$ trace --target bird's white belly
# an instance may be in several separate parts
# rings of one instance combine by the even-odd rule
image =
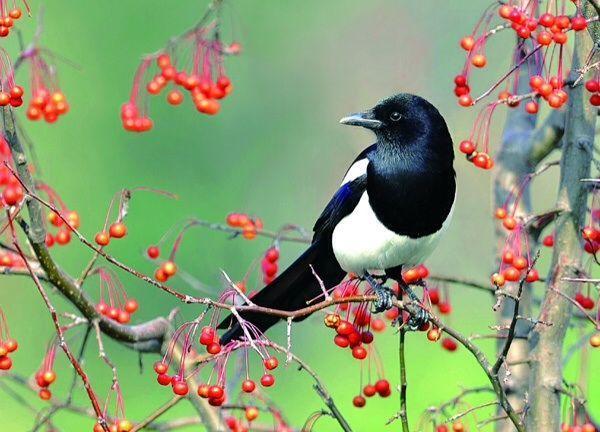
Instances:
[[[412,266],[422,263],[436,247],[441,234],[446,230],[452,216],[453,206],[441,229],[437,232],[427,236],[415,239],[405,236],[398,235],[384,226],[377,218],[370,206],[368,194],[364,192],[356,208],[335,227],[332,237],[333,251],[341,267],[348,272],[353,272],[361,275],[365,272],[375,273],[401,265]]]

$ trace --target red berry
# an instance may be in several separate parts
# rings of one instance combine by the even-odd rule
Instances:
[[[555,16],[549,13],[545,13],[539,17],[539,24],[545,27],[552,27],[555,21]]]
[[[166,374],[159,374],[157,377],[157,381],[160,385],[165,386],[169,385],[171,383],[172,379],[171,377]]]
[[[467,82],[467,77],[464,75],[457,75],[454,80],[455,85],[459,87],[463,87],[466,86]]]
[[[460,144],[459,149],[463,154],[469,155],[473,153],[475,151],[476,147],[474,143],[472,141],[468,140],[463,140]]]
[[[278,367],[278,362],[277,358],[273,357],[271,357],[265,360],[264,361],[264,365],[267,370],[273,370]]]
[[[373,342],[374,338],[373,334],[369,331],[363,331],[361,335],[362,343],[367,344],[369,344]]]
[[[440,300],[440,297],[439,290],[434,288],[428,291],[429,298],[432,305],[436,305],[439,304]]]
[[[552,235],[548,235],[544,237],[543,241],[543,245],[547,247],[552,247],[554,244],[554,236]]]
[[[215,337],[215,330],[211,327],[207,326],[202,328],[201,335],[199,341],[202,345],[208,345],[212,343],[214,341]]]
[[[374,396],[377,392],[376,388],[374,385],[368,384],[363,388],[363,393],[366,397],[370,397]]]
[[[148,246],[147,253],[148,257],[152,259],[157,259],[160,255],[160,249],[156,246],[150,246],[149,248]]]
[[[363,397],[359,395],[353,398],[353,405],[358,408],[361,408],[365,406],[366,404],[366,399]]]
[[[365,359],[367,356],[367,351],[364,347],[360,346],[355,346],[352,350],[352,354],[355,359],[361,360]]]
[[[339,323],[339,324],[336,329],[336,331],[339,335],[346,336],[354,332],[354,326],[349,322],[344,320]]]
[[[471,62],[475,67],[480,68],[484,68],[487,63],[487,59],[485,55],[481,54],[476,54],[478,55],[473,56],[471,60]]]
[[[134,299],[128,299],[125,304],[125,311],[131,314],[135,313],[138,310],[139,306],[138,302]]]
[[[51,391],[46,388],[44,388],[39,391],[39,396],[42,400],[46,401],[51,399],[52,395]]]
[[[197,389],[197,393],[200,397],[205,398],[205,399],[209,397],[209,390],[210,386],[207,384],[200,384]]]
[[[507,216],[503,221],[503,225],[506,229],[510,231],[514,230],[517,225],[517,222],[515,218],[511,216]]]
[[[334,338],[334,343],[338,346],[342,348],[345,348],[349,346],[350,344],[350,342],[347,336],[340,335],[336,335]]]
[[[553,39],[551,34],[549,32],[543,31],[538,33],[537,38],[538,43],[545,46],[550,45]]]
[[[533,101],[529,101],[525,106],[525,109],[527,113],[531,114],[535,114],[538,112],[539,108],[539,106],[537,102]]]
[[[224,396],[224,392],[223,388],[217,385],[214,385],[209,387],[208,392],[208,397],[214,399],[219,399]]]
[[[249,379],[242,381],[242,388],[243,392],[248,393],[250,393],[254,391],[256,387],[256,385],[254,381]]]
[[[110,237],[117,238],[123,238],[127,233],[127,228],[124,223],[120,222],[116,222],[110,225],[109,231]]]
[[[467,36],[462,38],[460,42],[460,46],[466,51],[471,51],[475,44],[475,39],[471,36]]]
[[[173,385],[172,390],[173,388],[173,393],[180,396],[184,396],[188,394],[189,390],[188,386],[186,382],[182,380],[183,381],[176,381]]]
[[[440,313],[441,314],[446,315],[451,313],[452,311],[452,307],[450,303],[448,302],[440,302],[438,305],[438,309]]]
[[[7,186],[2,193],[2,197],[6,205],[13,206],[19,203],[23,199],[24,195],[23,190],[19,184],[14,186]]]
[[[275,382],[275,378],[273,375],[269,374],[264,374],[261,378],[260,382],[263,387],[269,387],[273,386]]]
[[[276,247],[272,247],[267,250],[265,257],[268,261],[273,263],[277,261],[279,258],[279,251]]]
[[[466,94],[467,95],[461,95],[459,98],[458,102],[460,106],[467,107],[473,105],[473,101],[470,95]]]
[[[221,347],[219,343],[213,342],[214,343],[210,343],[207,347],[207,352],[210,354],[214,355],[218,354],[221,350]]]
[[[4,342],[4,346],[9,353],[15,352],[18,348],[18,344],[16,340],[14,339],[7,339],[5,343]]]
[[[10,357],[9,357],[5,355],[4,356],[0,356],[0,370],[10,370],[12,367],[13,363]]]
[[[390,389],[390,384],[388,383],[390,382],[385,379],[379,379],[375,384],[375,386],[377,393],[381,395],[386,393],[391,390]]]
[[[67,230],[61,230],[56,234],[55,238],[56,242],[60,245],[65,245],[69,243],[71,239],[71,232]]]
[[[98,245],[103,246],[107,246],[110,242],[110,237],[108,233],[104,231],[97,233],[95,237],[95,241]]]
[[[458,347],[457,343],[452,339],[448,338],[444,338],[442,341],[442,347],[446,350],[451,352],[456,351],[456,350]]]
[[[514,282],[518,281],[520,278],[520,271],[517,269],[513,267],[509,267],[504,270],[502,274],[507,281]]]
[[[168,365],[164,362],[160,361],[162,362],[156,362],[154,365],[154,371],[158,374],[165,374],[168,370]]]
[[[587,28],[587,21],[585,17],[581,16],[575,16],[571,21],[571,28],[575,31],[579,31],[583,30]]]
[[[176,90],[171,90],[167,95],[167,100],[169,104],[174,105],[180,105],[183,101],[184,97],[182,93],[180,91]]]
[[[599,81],[595,79],[591,79],[585,82],[585,89],[592,93],[597,93],[600,89],[600,81]]]

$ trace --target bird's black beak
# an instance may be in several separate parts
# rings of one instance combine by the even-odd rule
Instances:
[[[363,112],[352,114],[348,116],[341,119],[340,122],[342,124],[348,125],[361,126],[373,130],[380,129],[383,125],[383,123],[375,118],[374,114],[371,110]]]

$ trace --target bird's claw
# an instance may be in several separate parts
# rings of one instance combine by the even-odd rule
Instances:
[[[374,304],[373,313],[378,313],[383,312],[392,308],[394,295],[392,291],[388,288],[384,286],[379,283],[370,275],[366,273],[365,278],[369,283],[372,287],[377,298]]]
[[[390,289],[380,285],[377,287],[373,287],[378,300],[375,301],[373,313],[378,313],[383,312],[392,308],[393,304],[393,295]]]
[[[418,309],[415,315],[411,315],[407,323],[410,330],[417,330],[424,326],[429,320],[430,316],[427,310],[421,306],[421,301],[408,284],[404,284],[403,289],[407,293],[409,298],[417,305]],[[421,280],[415,284],[423,287],[425,286],[424,281]]]
[[[430,316],[428,312],[423,308],[419,306],[418,310],[416,315],[411,315],[407,323],[410,330],[416,331],[423,327],[429,320]]]

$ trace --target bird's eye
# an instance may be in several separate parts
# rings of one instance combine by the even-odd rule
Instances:
[[[402,116],[401,115],[399,112],[392,112],[390,115],[390,119],[395,122],[401,119]]]

